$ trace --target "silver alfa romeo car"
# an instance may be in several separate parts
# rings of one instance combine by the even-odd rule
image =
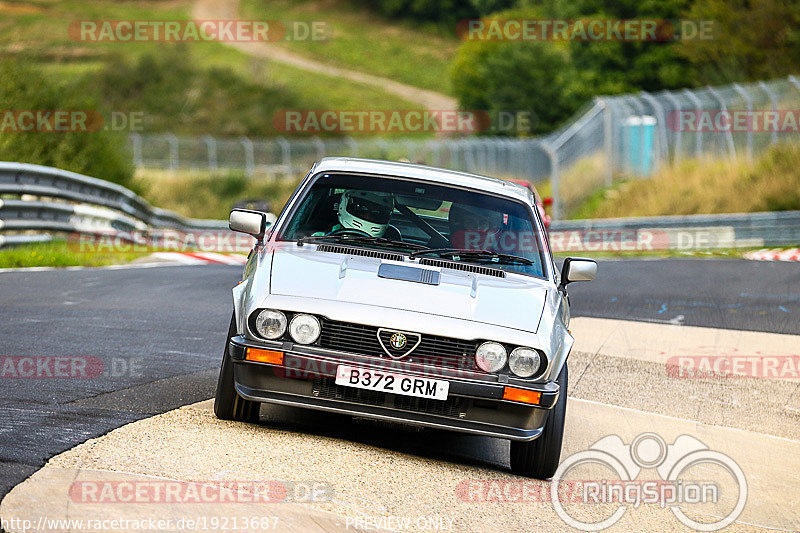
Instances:
[[[248,259],[242,280],[233,290],[234,309],[216,390],[215,413],[221,419],[257,421],[261,403],[272,403],[502,438],[511,441],[511,467],[517,474],[547,479],[559,464],[567,397],[567,359],[574,341],[568,329],[570,316],[567,283],[593,280],[598,265],[591,259],[567,258],[558,273],[531,190],[503,180],[413,164],[348,158],[326,158],[315,164],[270,228],[263,212],[233,209],[229,228],[255,236],[257,242]]]

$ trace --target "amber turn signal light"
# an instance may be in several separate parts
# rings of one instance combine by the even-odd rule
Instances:
[[[505,387],[504,390],[503,399],[529,404],[538,405],[541,397],[541,393],[512,387]]]
[[[266,363],[278,365],[282,365],[284,353],[277,351],[248,347],[246,353],[245,359],[249,361]]]

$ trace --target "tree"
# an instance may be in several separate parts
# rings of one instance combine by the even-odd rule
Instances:
[[[596,95],[615,94],[640,90],[652,91],[686,86],[693,69],[689,59],[679,54],[674,41],[576,40],[561,42],[545,40],[511,41],[476,40],[463,42],[453,64],[451,78],[462,108],[496,110],[529,110],[535,113],[539,120],[529,133],[540,133],[552,130]],[[614,20],[641,19],[657,22],[678,19],[690,0],[614,0],[581,0],[571,3],[556,0],[528,1],[529,6],[496,13],[487,18],[493,20],[609,19]]]
[[[696,75],[692,81],[697,84],[715,84],[771,78],[796,73],[800,70],[800,2],[796,0],[695,0],[687,16],[692,19],[713,21],[714,39],[682,41],[678,49],[679,53],[696,66]]]

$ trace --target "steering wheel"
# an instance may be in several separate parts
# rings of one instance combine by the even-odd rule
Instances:
[[[362,230],[351,228],[342,227],[328,233],[328,235],[344,235],[365,236],[370,237],[370,234]]]

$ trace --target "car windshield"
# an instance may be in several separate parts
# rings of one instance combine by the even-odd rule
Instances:
[[[298,203],[279,237],[280,240],[317,241],[343,241],[358,246],[391,248],[420,257],[431,257],[485,265],[537,276],[545,277],[542,241],[529,207],[519,201],[455,187],[394,178],[332,173],[319,175]]]

